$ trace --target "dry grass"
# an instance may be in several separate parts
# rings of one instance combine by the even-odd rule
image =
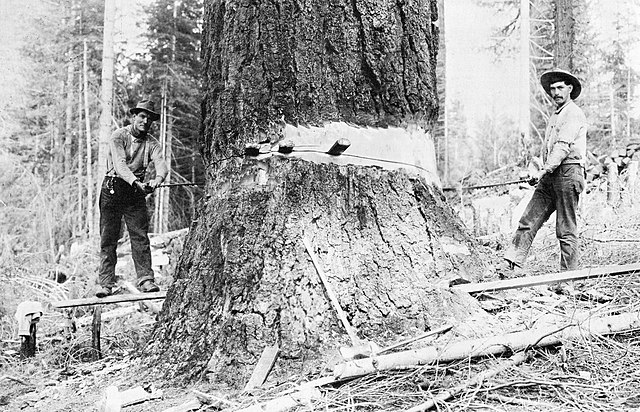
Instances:
[[[632,332],[567,342],[560,346],[534,349],[526,364],[512,368],[479,386],[471,386],[462,394],[446,402],[437,403],[434,411],[630,411],[640,407],[640,369],[640,332]],[[383,373],[367,376],[334,386],[321,388],[321,395],[294,410],[301,411],[404,411],[429,400],[446,390],[467,381],[500,363],[500,359],[466,359],[453,364],[431,366],[413,370]],[[496,293],[495,298],[506,303],[508,307],[493,314],[516,332],[550,316],[571,322],[576,314],[588,312],[597,317],[640,310],[640,279],[635,275],[606,277],[575,283],[564,288],[544,287]],[[596,191],[584,197],[580,224],[582,261],[584,268],[640,262],[640,209],[632,202],[623,200],[615,209],[607,205],[604,193]],[[548,223],[540,232],[522,276],[557,272],[559,259],[554,228]],[[274,398],[291,383],[273,388],[250,400],[241,396],[235,400],[246,405]],[[597,297],[605,296],[604,300],[592,298],[586,291],[595,291]]]

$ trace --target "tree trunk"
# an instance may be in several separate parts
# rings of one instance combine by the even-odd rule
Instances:
[[[83,149],[84,144],[83,137],[83,119],[82,115],[83,109],[83,76],[82,71],[79,71],[78,76],[78,88],[77,111],[77,132],[78,136],[77,157],[77,198],[78,202],[77,213],[77,235],[83,235],[85,226],[84,225],[83,213],[84,209],[83,200],[84,183],[83,174],[83,165],[85,161],[83,154],[84,150]]]
[[[303,236],[310,240],[346,316],[359,335],[384,344],[401,333],[422,331],[476,313],[478,306],[473,300],[436,285],[456,273],[475,278],[483,266],[480,253],[439,191],[430,128],[437,114],[435,68],[438,45],[435,0],[384,3],[376,0],[320,0],[264,2],[241,1],[206,1],[203,55],[206,67],[203,146],[208,168],[207,194],[194,223],[146,354],[170,376],[197,377],[207,369],[215,379],[240,387],[244,385],[265,346],[278,344],[282,351],[272,374],[286,374],[294,366],[297,373],[317,371],[332,349],[349,342],[302,242]],[[325,154],[338,138],[349,138],[351,145],[342,156]],[[263,156],[242,157],[246,143],[262,143]],[[296,145],[292,155],[277,154],[278,143],[291,139]]]
[[[114,59],[114,40],[113,36],[115,16],[115,0],[105,0],[103,39],[102,67],[101,82],[101,105],[100,124],[98,157],[97,184],[99,188],[106,173],[107,154],[109,150],[109,139],[113,130],[112,123],[113,89]],[[99,189],[95,191],[99,194]]]
[[[67,78],[65,87],[66,93],[65,127],[64,154],[64,177],[71,176],[72,172],[73,159],[72,158],[73,132],[73,117],[74,95],[74,66],[72,62],[69,62],[67,68]],[[69,51],[69,55],[71,56],[72,51]]]
[[[529,141],[530,137],[530,126],[531,122],[530,105],[530,0],[520,0],[520,64],[520,103],[519,101],[520,111],[519,117],[520,123],[520,140]]]
[[[449,148],[449,144],[446,89],[446,65],[445,22],[445,4],[444,0],[438,0],[438,18],[439,40],[438,58],[436,68],[436,81],[438,86],[439,104],[439,110],[436,131],[434,138],[440,144],[437,144],[436,157],[438,161],[442,151],[442,179],[445,183],[449,182],[450,163]]]
[[[555,49],[554,58],[555,66],[572,72],[575,70],[574,61],[575,29],[574,6],[574,0],[555,0]]]
[[[86,215],[89,237],[93,237],[94,229],[93,200],[93,192],[92,157],[92,150],[89,103],[88,76],[88,49],[87,40],[84,40],[83,45],[83,85],[85,125],[85,129],[86,147],[87,151],[86,156],[86,172],[87,194],[87,208]]]

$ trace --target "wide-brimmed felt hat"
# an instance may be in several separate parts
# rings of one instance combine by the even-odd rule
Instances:
[[[554,69],[543,73],[540,79],[541,84],[547,94],[550,95],[550,85],[560,81],[564,81],[568,84],[572,85],[573,88],[570,94],[571,99],[574,100],[580,95],[582,87],[581,83],[577,77],[568,71],[561,69]]]
[[[138,102],[135,108],[130,109],[130,112],[133,116],[141,111],[145,111],[149,114],[152,121],[156,121],[160,119],[160,115],[155,110],[155,105],[153,101],[144,99]]]

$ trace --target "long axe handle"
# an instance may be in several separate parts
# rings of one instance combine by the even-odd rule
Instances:
[[[187,183],[181,183],[165,184],[161,184],[157,186],[158,188],[165,187],[175,187],[194,186],[202,186],[205,184],[201,183],[195,183],[189,182]]]
[[[380,354],[414,342],[428,337],[434,335],[444,333],[448,331],[453,328],[453,325],[445,325],[445,326],[432,330],[426,332],[420,335],[404,340],[383,348],[378,351],[377,354]]]
[[[361,343],[358,337],[348,321],[345,313],[342,309],[337,298],[332,289],[325,274],[320,265],[319,261],[307,239],[303,237],[303,243],[323,284],[330,301],[351,340],[353,345],[358,345]]]

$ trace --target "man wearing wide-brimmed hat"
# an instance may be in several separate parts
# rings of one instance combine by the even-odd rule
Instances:
[[[508,268],[522,267],[538,229],[556,211],[556,235],[560,244],[560,270],[572,270],[577,268],[579,261],[577,221],[576,215],[579,197],[585,186],[584,171],[586,156],[586,145],[587,123],[584,113],[574,102],[581,93],[582,86],[577,77],[565,70],[557,69],[543,73],[540,80],[542,87],[555,103],[555,110],[548,122],[545,134],[544,167],[530,178],[530,183],[537,186],[531,199],[522,216],[511,244],[504,256]]]
[[[162,183],[168,172],[159,143],[149,132],[152,122],[160,118],[152,101],[143,100],[130,110],[132,121],[130,125],[117,129],[110,137],[107,159],[107,170],[101,189],[99,205],[100,209],[101,261],[99,272],[100,287],[96,293],[97,297],[105,297],[112,294],[116,283],[115,268],[117,260],[116,250],[123,216],[130,236],[132,255],[137,276],[137,286],[143,292],[155,292],[160,290],[155,283],[151,262],[150,242],[148,237],[149,221],[145,197]],[[143,183],[149,163],[154,163],[155,176],[149,183]]]

